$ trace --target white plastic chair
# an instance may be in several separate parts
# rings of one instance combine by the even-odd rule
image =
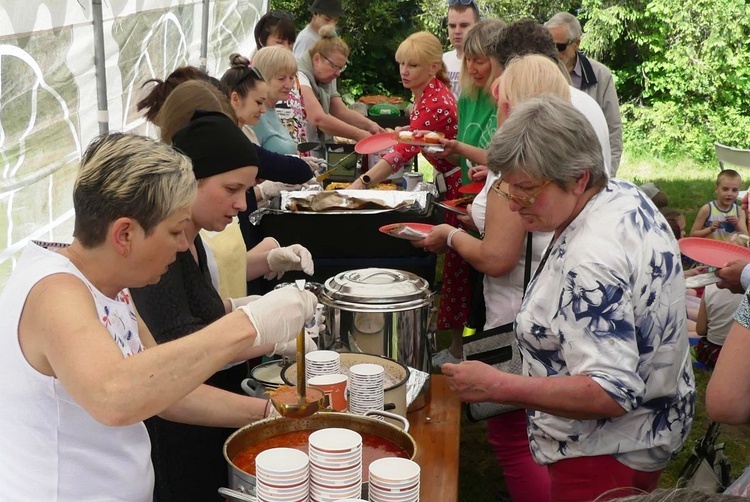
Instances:
[[[750,149],[742,149],[726,146],[717,142],[715,145],[717,157],[721,169],[725,169],[725,163],[741,167],[750,168]]]

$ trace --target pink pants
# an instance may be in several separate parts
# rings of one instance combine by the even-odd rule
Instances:
[[[639,471],[626,466],[618,461],[611,454],[591,457],[581,457],[558,461],[548,466],[550,485],[551,502],[588,502],[596,500],[598,502],[641,493],[641,491],[652,492],[657,486],[661,470],[652,472]]]
[[[526,413],[524,409],[488,419],[487,423],[488,435],[488,441],[502,469],[507,488],[513,502],[549,502],[550,482],[547,467],[536,464],[531,454],[527,432]]]

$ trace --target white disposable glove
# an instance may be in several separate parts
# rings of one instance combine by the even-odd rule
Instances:
[[[270,250],[267,257],[267,261],[271,271],[263,277],[269,280],[280,279],[286,271],[293,270],[300,270],[309,275],[313,275],[314,271],[314,265],[312,257],[309,251],[304,247],[298,244]]]
[[[282,343],[295,340],[296,336],[304,326],[305,321],[314,314],[317,303],[317,297],[312,293],[305,290],[301,291],[296,287],[291,286],[275,290],[248,304],[237,309],[246,314],[255,328],[256,336],[253,346]]]
[[[238,298],[230,298],[229,300],[231,307],[231,312],[233,312],[240,307],[248,304],[261,298],[260,294],[247,296]]]
[[[274,348],[274,350],[271,354],[267,354],[268,356],[279,355],[292,358],[296,356],[296,339],[288,342],[277,343]],[[308,353],[317,350],[317,344],[310,336],[306,335],[305,338],[305,353]]]
[[[283,191],[292,191],[301,189],[301,185],[286,184],[286,183],[267,180],[258,185],[262,200],[270,200],[277,196]]]

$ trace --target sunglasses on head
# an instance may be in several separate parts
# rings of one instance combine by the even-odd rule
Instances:
[[[470,5],[476,8],[476,5],[474,4],[474,0],[448,0],[448,6],[451,7],[458,5],[458,4],[466,6],[470,6]]]
[[[272,18],[281,19],[288,19],[293,21],[295,19],[293,15],[290,13],[281,11],[273,10],[268,12],[268,16],[269,14]]]
[[[246,81],[249,77],[254,76],[257,80],[264,81],[264,78],[258,69],[252,66],[247,66],[248,70],[236,83],[231,90],[236,91],[240,87],[242,83]]]

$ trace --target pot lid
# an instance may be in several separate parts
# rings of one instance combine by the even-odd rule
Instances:
[[[323,289],[323,294],[334,301],[355,302],[369,304],[391,304],[423,299],[431,294],[428,281],[412,273],[400,270],[380,268],[367,268],[343,272],[327,280]]]

